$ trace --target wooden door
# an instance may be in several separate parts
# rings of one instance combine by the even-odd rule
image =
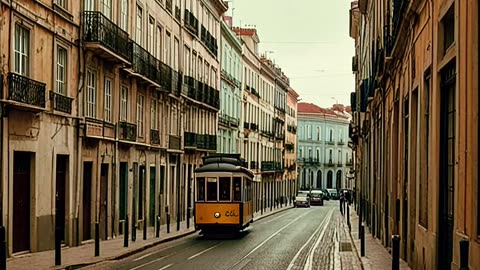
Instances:
[[[105,241],[108,237],[108,216],[107,218],[108,212],[108,164],[101,164],[100,188],[100,211],[99,220],[100,234],[100,238]]]
[[[83,241],[91,239],[91,195],[92,170],[93,164],[92,162],[84,162],[83,175],[83,195],[82,197],[83,201],[82,214],[83,212],[82,219],[83,220],[82,225],[83,230],[82,237]]]
[[[30,250],[30,192],[31,154],[26,152],[15,152],[14,157],[13,191],[13,253]]]
[[[56,225],[55,226],[59,228],[60,232],[61,240],[64,241],[65,239],[65,230],[66,208],[66,172],[68,160],[68,156],[64,155],[57,155],[56,166],[56,189],[55,200],[56,211],[55,215],[56,217],[55,221]]]

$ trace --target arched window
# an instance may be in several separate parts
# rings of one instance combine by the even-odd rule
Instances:
[[[338,172],[337,170],[336,181],[336,187],[337,189],[341,189],[342,188],[341,183],[342,185],[342,172],[340,169]]]
[[[330,129],[330,136],[329,141],[333,141],[333,129]]]
[[[330,171],[328,171],[327,176],[327,188],[332,188],[333,184],[333,173],[330,169]]]
[[[317,176],[316,187],[317,189],[321,189],[322,187],[322,172],[319,170],[318,169]]]

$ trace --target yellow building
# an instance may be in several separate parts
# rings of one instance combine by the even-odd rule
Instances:
[[[352,97],[354,113],[350,131],[357,160],[355,166],[357,198],[361,206],[359,211],[375,237],[379,238],[386,247],[391,247],[391,235],[400,234],[400,255],[414,269],[460,269],[460,240],[469,240],[469,269],[480,269],[480,209],[478,167],[478,48],[478,1],[446,0],[415,0],[371,1],[361,0],[352,2],[350,21],[350,36],[355,39],[356,54],[353,58],[352,67],[356,75],[356,91]]]
[[[170,219],[172,231],[180,229],[180,222],[191,219],[193,169],[201,163],[201,157],[216,150],[217,113],[219,108],[219,56],[220,18],[227,8],[223,1],[175,0],[31,1],[0,1],[1,24],[0,28],[1,104],[0,142],[1,162],[1,222],[7,228],[8,255],[53,249],[55,224],[60,228],[64,245],[74,246],[93,238],[95,223],[99,223],[101,239],[108,239],[125,233],[127,223],[130,232],[155,226],[158,215],[164,225]]]

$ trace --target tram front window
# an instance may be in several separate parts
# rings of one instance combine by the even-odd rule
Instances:
[[[217,179],[215,178],[207,178],[207,200],[210,201],[217,201]]]
[[[205,199],[205,179],[204,177],[200,177],[198,178],[197,179],[197,201],[204,201]]]
[[[230,189],[231,191],[230,182],[230,177],[221,177],[220,176],[219,181],[220,201],[230,201]]]

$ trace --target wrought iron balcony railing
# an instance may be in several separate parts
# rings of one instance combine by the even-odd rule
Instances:
[[[183,76],[180,71],[180,73],[172,69],[171,70],[171,88],[174,95],[179,96],[181,95],[182,81]]]
[[[250,169],[259,169],[259,163],[256,161],[251,161],[250,164]]]
[[[175,18],[178,20],[182,19],[181,18],[181,11],[179,7],[177,6],[175,6]]]
[[[188,132],[184,132],[184,147],[197,147],[197,138],[195,133]]]
[[[198,36],[198,19],[193,15],[195,14],[191,13],[188,9],[185,9],[184,14],[184,22],[187,29],[196,36]]]
[[[121,121],[120,123],[119,121],[119,137],[121,140],[134,141],[132,142],[136,141],[137,133],[137,125],[135,124]]]
[[[96,11],[83,11],[83,42],[97,42],[129,62],[132,62],[132,44],[127,33],[100,12]]]
[[[72,100],[74,99],[60,94],[53,91],[50,91],[50,99],[52,102],[53,108],[54,110],[63,112],[69,114],[71,114],[72,106]]]
[[[24,76],[14,73],[8,73],[7,77],[8,83],[8,99],[11,100],[43,108],[45,108],[45,92],[46,84],[41,82],[36,81]]]
[[[218,50],[217,40],[213,37],[209,31],[202,25],[201,28],[201,40],[204,44],[214,56],[217,56]]]
[[[171,93],[173,88],[172,80],[173,78],[173,73],[171,67],[166,64],[162,62],[160,62],[160,67],[159,69],[161,81],[160,82],[160,89],[165,92]]]
[[[155,130],[151,129],[150,132],[150,140],[151,144],[158,145],[160,144],[160,134],[158,130]]]

